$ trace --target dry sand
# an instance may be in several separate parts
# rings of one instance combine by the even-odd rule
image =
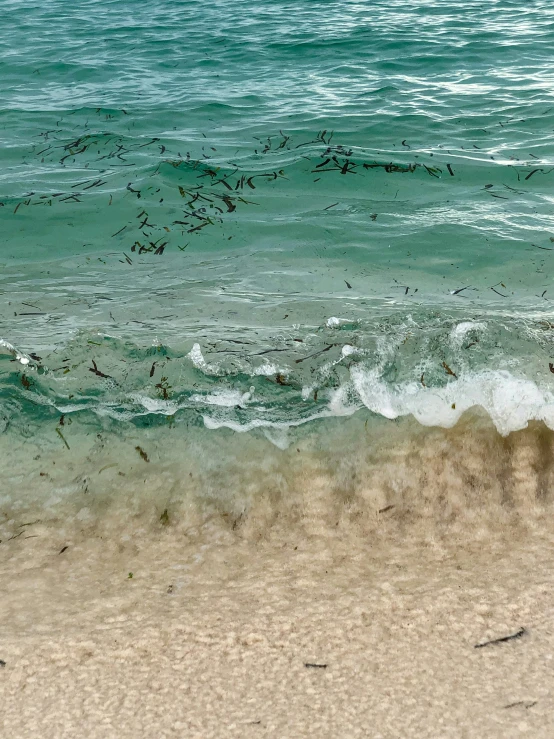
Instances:
[[[552,584],[554,529],[547,521],[523,533],[516,528],[488,544],[463,540],[460,535],[417,541],[407,537],[402,546],[324,534],[251,542],[231,533],[224,536],[203,533],[191,541],[169,527],[118,543],[89,534],[74,538],[62,554],[57,537],[36,529],[40,536],[10,541],[10,556],[1,560],[0,639],[0,723],[2,736],[55,738],[160,737],[544,737],[554,737],[554,618]],[[520,639],[476,649],[474,644],[516,632],[522,626],[527,632]]]

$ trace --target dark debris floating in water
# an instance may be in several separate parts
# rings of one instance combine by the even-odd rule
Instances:
[[[131,266],[133,262],[126,250],[137,255],[161,256],[169,249],[185,251],[193,238],[217,231],[216,239],[234,238],[225,234],[225,224],[235,223],[245,208],[260,208],[260,203],[252,199],[260,188],[271,186],[278,180],[286,198],[286,182],[315,173],[318,177],[311,184],[330,184],[328,179],[351,175],[357,178],[356,191],[362,194],[372,185],[363,178],[376,170],[389,175],[422,173],[434,179],[455,175],[451,163],[433,164],[419,160],[405,161],[406,154],[402,154],[402,161],[377,160],[373,151],[331,143],[334,133],[324,130],[309,140],[299,140],[283,131],[262,141],[264,148],[252,150],[260,163],[271,160],[273,167],[257,172],[218,153],[216,146],[203,147],[200,156],[194,156],[189,150],[182,154],[185,144],[167,140],[162,144],[160,137],[133,137],[132,132],[132,116],[129,110],[114,111],[97,108],[95,112],[98,127],[125,119],[127,132],[90,131],[91,123],[87,121],[87,132],[77,130],[70,112],[57,128],[38,134],[42,141],[33,145],[24,159],[26,165],[41,165],[40,180],[56,178],[61,186],[47,192],[40,182],[19,197],[4,198],[1,204],[19,218],[24,218],[28,208],[39,206],[61,210],[57,218],[73,218],[69,208],[78,205],[101,214],[104,208],[110,208],[110,223],[123,219],[115,230],[105,236],[115,240],[119,248],[123,247],[121,261]],[[538,168],[531,163],[521,162],[514,168],[518,180],[526,181],[538,173],[547,175],[553,169]],[[498,198],[509,197],[492,190],[494,185],[488,184],[483,188],[488,194]],[[338,201],[322,208],[327,211],[339,205]],[[367,217],[374,222],[378,215],[372,212]],[[133,197],[138,202],[134,210],[131,204]],[[290,154],[302,155],[299,161]],[[135,173],[129,181],[128,172]],[[520,192],[506,184],[514,193]],[[317,186],[312,196],[317,198]]]
[[[462,466],[454,433],[427,437],[431,453],[456,461],[462,487],[486,496],[526,459],[538,473],[537,498],[548,485],[548,444],[540,423],[554,428],[554,326],[551,307],[554,225],[550,192],[554,176],[553,113],[547,80],[551,71],[552,25],[546,3],[434,3],[373,3],[310,3],[213,3],[67,3],[29,6],[22,24],[20,6],[8,3],[0,36],[3,54],[0,289],[0,435],[8,468],[17,449],[33,473],[28,492],[44,498],[43,483],[72,492],[87,508],[99,489],[119,490],[125,469],[130,490],[138,491],[134,474],[149,488],[168,453],[175,453],[175,490],[189,477],[181,455],[203,468],[220,459],[223,439],[231,440],[228,465],[253,462],[255,482],[264,492],[304,460],[305,441],[319,446],[335,423],[331,476],[345,492],[357,478],[364,496],[369,478],[379,491],[373,510],[386,520],[404,516],[393,437],[399,427],[412,425],[417,446],[422,425],[462,428],[477,406],[502,434],[532,425],[526,453],[488,433]],[[172,481],[150,488],[158,526],[172,526],[177,519],[168,494]],[[409,441],[406,481],[429,491],[429,457],[414,455]],[[374,469],[362,462],[378,436],[392,453],[380,489]],[[79,482],[55,480],[58,459],[88,473]],[[267,438],[281,450],[294,438],[285,466],[270,468]],[[499,463],[483,488],[467,484],[476,468],[488,475],[486,460]],[[453,473],[441,474],[438,488],[457,507]],[[352,415],[354,446],[342,433],[346,415]],[[261,456],[244,450],[262,437]],[[225,490],[217,474],[205,489]],[[345,473],[344,460],[355,447],[352,467]],[[229,431],[253,431],[250,440]]]

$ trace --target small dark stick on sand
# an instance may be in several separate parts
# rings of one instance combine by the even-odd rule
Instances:
[[[389,511],[395,508],[395,504],[391,504],[386,506],[385,507],[378,510],[378,513],[384,513]]]
[[[507,636],[494,639],[490,640],[480,643],[474,645],[474,648],[480,648],[491,645],[498,644],[521,638],[523,636],[527,633],[526,629],[522,626],[518,631],[513,634]]]
[[[307,663],[305,663],[305,667],[308,668],[316,668],[325,669],[327,668],[327,664]]]
[[[503,709],[508,709],[516,707],[523,707],[527,709],[531,708],[532,707],[537,704],[537,701],[516,701],[516,702],[509,704],[505,705]]]

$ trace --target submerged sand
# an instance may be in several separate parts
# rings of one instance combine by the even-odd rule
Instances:
[[[554,529],[544,517],[532,527],[513,527],[487,543],[457,534],[423,538],[407,536],[403,542],[374,542],[321,531],[308,537],[293,533],[267,541],[249,541],[236,534],[200,533],[191,541],[170,526],[120,542],[87,533],[68,541],[55,532],[10,541],[10,556],[1,560],[0,639],[0,726],[5,737],[263,737],[550,737],[554,735],[554,617],[552,588]],[[474,644],[515,633],[523,626],[527,633],[517,639],[476,649]]]

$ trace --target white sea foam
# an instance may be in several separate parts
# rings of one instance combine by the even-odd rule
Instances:
[[[195,368],[209,375],[216,375],[220,374],[220,367],[216,364],[212,363],[208,363],[205,359],[199,344],[195,343],[190,351],[187,355]]]
[[[390,385],[384,382],[378,370],[368,370],[356,365],[351,369],[351,381],[332,393],[330,407],[337,416],[353,413],[362,404],[371,411],[386,418],[392,419],[412,414],[422,425],[449,428],[455,425],[464,412],[473,407],[481,407],[487,412],[498,431],[503,435],[524,428],[533,420],[543,421],[549,428],[554,428],[554,396],[550,390],[540,388],[532,380],[516,377],[507,371],[495,371],[489,370],[468,374],[439,388],[424,387],[419,383],[413,382],[400,385]]]
[[[9,354],[17,361],[22,365],[25,366],[29,365],[31,361],[30,357],[16,349],[12,344],[3,339],[0,339],[0,352],[3,348],[7,354]]]
[[[242,423],[233,418],[205,414],[203,418],[206,428],[215,429],[224,427],[240,432],[250,431],[257,428],[282,429],[302,425],[319,418],[349,416],[364,407],[377,415],[391,420],[412,415],[422,426],[453,427],[468,409],[479,407],[487,413],[499,433],[503,435],[526,428],[530,421],[543,421],[549,428],[554,429],[554,394],[546,388],[541,388],[531,380],[515,376],[506,370],[488,370],[467,374],[440,387],[425,387],[419,381],[393,385],[384,382],[379,368],[368,369],[355,364],[350,371],[350,380],[328,394],[328,406],[316,413],[300,419],[278,422],[263,417],[263,406],[260,406],[261,416]],[[208,404],[224,407],[245,406],[249,395],[230,390],[193,398]],[[313,387],[303,387],[302,398],[307,401],[313,393]]]
[[[278,374],[281,370],[278,366],[272,363],[266,361],[260,366],[255,368],[252,373],[255,376],[270,376]]]
[[[454,326],[450,333],[450,342],[455,349],[459,348],[470,332],[473,331],[477,333],[485,332],[487,327],[486,323],[482,322],[464,321]]]
[[[305,418],[284,422],[280,422],[257,418],[242,424],[237,421],[226,418],[220,418],[204,415],[203,419],[205,427],[212,430],[226,428],[238,432],[248,432],[257,429],[271,429],[281,431],[285,431],[290,428],[297,427],[314,420],[321,418],[329,417],[335,415],[326,408],[321,411]],[[271,438],[268,436],[272,442],[275,437]]]
[[[244,406],[251,400],[252,396],[253,388],[248,392],[243,392],[229,388],[223,388],[217,390],[212,393],[204,395],[196,394],[191,397],[192,402],[232,408],[238,406]]]
[[[189,357],[194,366],[198,369],[205,370],[207,364],[202,353],[200,345],[196,342],[187,356]]]
[[[179,405],[176,403],[171,401],[158,398],[151,398],[147,396],[138,394],[133,394],[129,396],[134,402],[142,406],[150,413],[166,415],[172,415],[179,409]]]

